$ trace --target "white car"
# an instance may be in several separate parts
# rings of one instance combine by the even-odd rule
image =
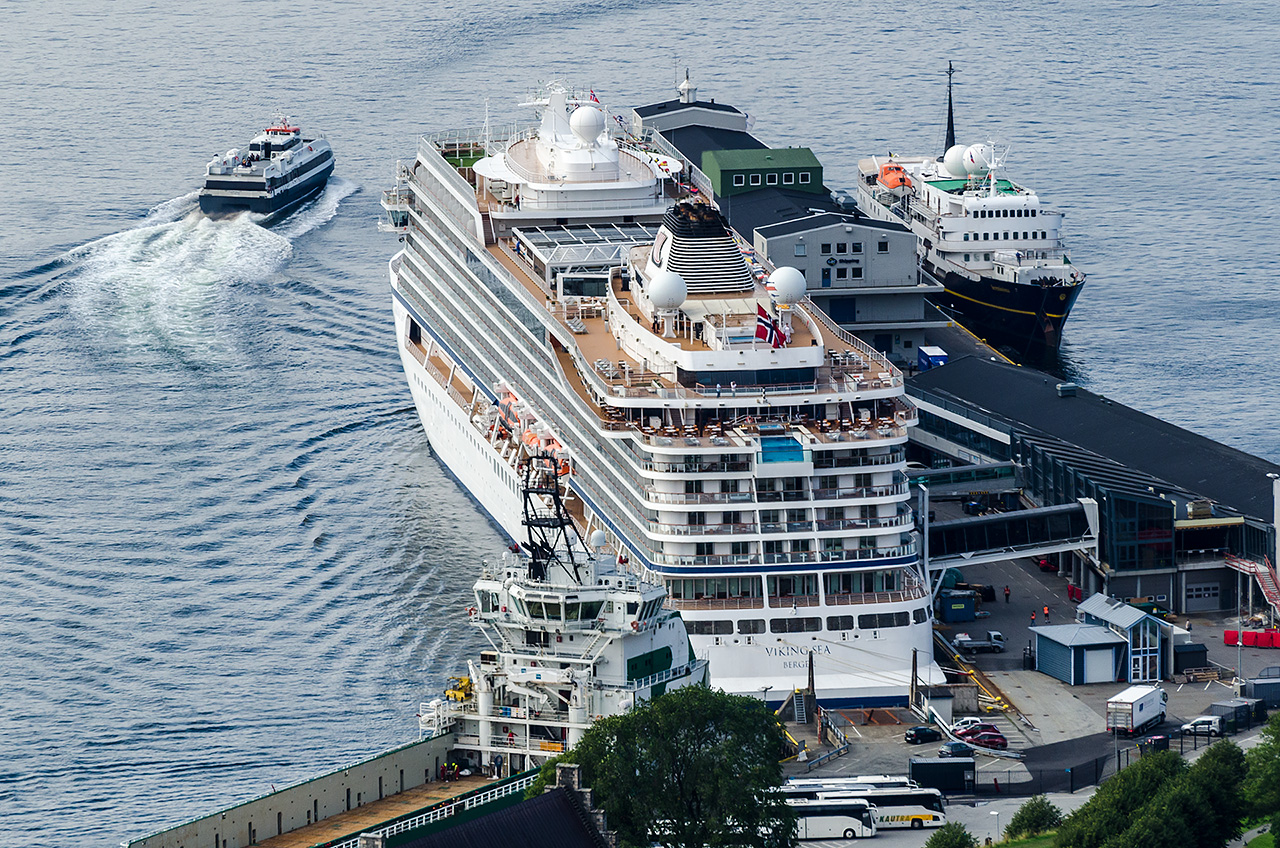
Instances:
[[[1195,718],[1181,727],[1182,735],[1202,735],[1221,736],[1223,732],[1222,718],[1220,716],[1204,715]]]
[[[974,726],[985,723],[987,721],[978,717],[969,716],[957,719],[951,727],[951,732],[955,734]]]

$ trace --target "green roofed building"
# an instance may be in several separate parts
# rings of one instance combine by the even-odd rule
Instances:
[[[749,149],[707,150],[702,153],[701,169],[711,182],[715,196],[721,198],[747,193],[765,187],[777,187],[825,196],[822,165],[812,151],[806,147]]]

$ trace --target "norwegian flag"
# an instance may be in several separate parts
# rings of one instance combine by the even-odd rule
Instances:
[[[589,89],[589,97],[592,102],[596,103],[600,103],[600,101],[593,89]]]
[[[783,334],[780,329],[765,310],[758,304],[757,324],[755,334],[755,338],[765,341],[775,349],[781,347],[785,341]]]

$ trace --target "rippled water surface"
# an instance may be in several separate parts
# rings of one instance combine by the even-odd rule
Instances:
[[[499,553],[504,541],[437,465],[419,429],[394,351],[385,264],[396,243],[376,233],[377,196],[422,131],[472,124],[512,117],[515,102],[539,80],[558,77],[590,86],[617,107],[668,98],[676,67],[689,66],[702,95],[746,108],[766,142],[814,146],[833,186],[851,186],[860,153],[934,151],[941,146],[946,60],[956,62],[959,137],[1011,143],[1010,174],[1067,211],[1073,260],[1092,275],[1068,328],[1064,367],[1090,388],[1242,448],[1278,460],[1276,356],[1277,109],[1276,16],[1264,2],[1147,5],[1038,2],[1023,10],[920,4],[558,2],[401,4],[326,0],[310,3],[14,3],[0,32],[7,157],[0,157],[0,555],[5,585],[0,597],[0,845],[110,845],[414,737],[416,709],[478,644],[460,615],[479,558]],[[338,175],[318,201],[269,231],[246,219],[207,221],[194,212],[194,191],[207,158],[243,141],[280,109],[328,135],[338,153]]]

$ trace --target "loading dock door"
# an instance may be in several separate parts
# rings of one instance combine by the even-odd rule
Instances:
[[[1206,583],[1202,584],[1187,584],[1185,611],[1193,612],[1215,611],[1221,609],[1220,592],[1220,583]]]
[[[1109,648],[1085,649],[1084,684],[1115,682],[1113,659],[1113,649]]]

